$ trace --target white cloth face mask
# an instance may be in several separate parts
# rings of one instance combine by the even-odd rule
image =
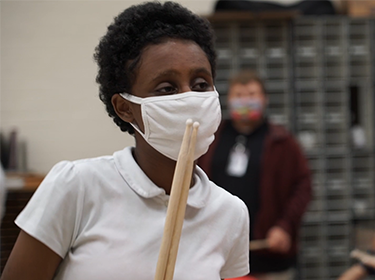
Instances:
[[[142,136],[148,144],[159,152],[167,157],[177,161],[178,156],[185,130],[185,126],[187,119],[192,119],[194,123],[196,120],[200,125],[198,131],[194,161],[207,152],[209,145],[213,142],[215,133],[221,121],[221,111],[218,92],[215,90],[214,91],[198,92],[186,92],[178,94],[148,97],[142,98],[126,93],[120,93],[123,98],[133,103],[139,104],[141,108],[142,119],[144,127],[144,134],[135,124],[130,123]]]

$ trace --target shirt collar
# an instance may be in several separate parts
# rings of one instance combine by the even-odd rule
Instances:
[[[168,196],[163,189],[154,184],[146,175],[136,162],[132,154],[132,147],[127,147],[124,149],[114,153],[114,158],[116,166],[121,175],[129,186],[134,191],[139,195],[145,198],[162,197]],[[187,203],[187,205],[196,208],[203,208],[207,203],[210,193],[210,187],[211,183],[205,173],[197,166],[196,167],[194,173],[195,182],[192,188],[190,188]]]

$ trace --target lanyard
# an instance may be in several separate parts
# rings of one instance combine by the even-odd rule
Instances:
[[[250,152],[246,146],[247,142],[247,138],[242,135],[240,135],[236,137],[236,141],[230,151],[229,156],[226,173],[230,176],[236,177],[240,177],[244,176],[247,170],[249,158],[250,158]]]

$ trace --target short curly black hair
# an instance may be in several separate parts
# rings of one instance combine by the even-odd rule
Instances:
[[[127,131],[131,134],[134,134],[134,129],[130,124],[124,121],[116,114],[111,101],[113,95],[117,93],[127,92],[131,93],[132,82],[135,80],[136,72],[142,53],[146,46],[153,44],[159,44],[163,42],[168,38],[190,40],[198,44],[205,53],[211,66],[213,77],[215,77],[216,58],[216,54],[214,46],[214,33],[210,24],[206,19],[200,17],[178,4],[173,2],[165,2],[164,4],[157,2],[147,2],[142,4],[132,6],[121,13],[115,18],[113,23],[109,26],[107,32],[101,39],[99,45],[95,48],[94,58],[98,65],[99,69],[96,81],[99,85],[99,96],[105,105],[109,115],[120,128],[123,132]]]

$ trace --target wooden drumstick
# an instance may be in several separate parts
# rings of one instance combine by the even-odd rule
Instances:
[[[251,251],[265,249],[269,248],[269,244],[267,239],[263,239],[265,240],[254,240],[249,242],[249,250]]]
[[[188,119],[186,123],[186,127],[175,169],[167,212],[163,235],[155,276],[154,280],[166,280],[167,266],[169,266],[168,275],[171,274],[170,270],[173,263],[172,278],[173,275],[175,260],[177,256],[178,243],[177,241],[177,247],[172,251],[176,251],[176,254],[171,255],[172,244],[176,244],[173,240],[178,238],[179,241],[180,236],[176,232],[176,224],[183,226],[181,220],[177,221],[177,216],[181,215],[178,210],[182,204],[185,208],[187,203],[181,203],[182,194],[184,188],[187,188],[187,193],[190,186],[190,182],[186,187],[185,177],[189,172],[191,177],[191,170],[187,173],[187,167],[194,164],[188,162],[188,158],[194,157],[189,155],[190,152],[194,154],[195,146],[195,139],[192,152],[189,146],[191,131],[193,124],[192,120]],[[198,126],[194,125],[196,127],[193,131],[198,129]],[[184,216],[182,216],[182,222],[183,220]],[[180,234],[181,230],[179,230]]]
[[[363,263],[363,264],[371,267],[375,269],[375,256],[373,256],[365,252],[361,251],[357,249],[354,249],[350,254],[351,257],[356,259]]]
[[[165,277],[164,280],[173,280],[174,271],[178,250],[183,224],[188,196],[189,190],[191,185],[192,175],[194,163],[194,156],[196,141],[198,131],[199,123],[195,121],[193,125],[193,130],[191,136],[190,141],[187,158],[187,162],[185,171],[180,200],[178,206],[176,223],[172,239],[171,247],[168,260]]]

